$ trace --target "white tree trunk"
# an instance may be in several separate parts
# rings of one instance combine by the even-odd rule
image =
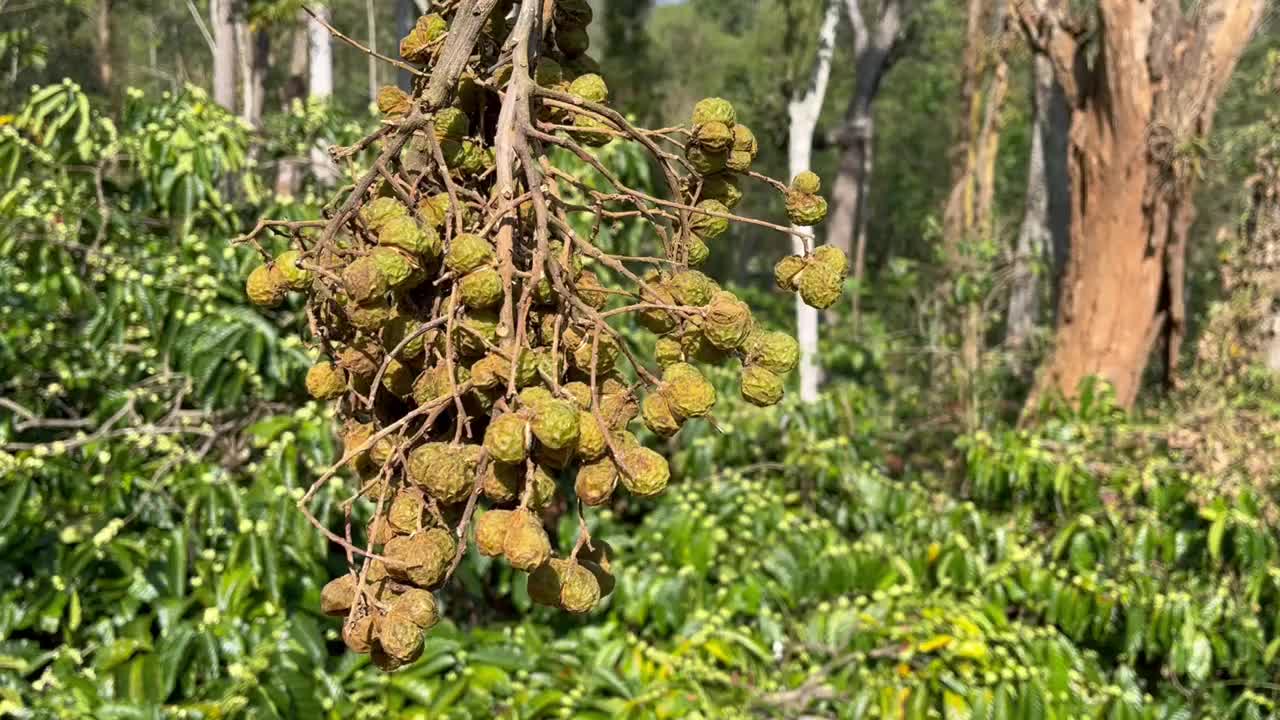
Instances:
[[[817,53],[808,85],[788,102],[789,132],[788,157],[791,178],[810,168],[813,140],[826,93],[830,72],[837,24],[840,14],[839,4],[828,2],[819,32]],[[797,337],[800,349],[800,397],[805,403],[817,400],[822,373],[818,359],[819,315],[817,310],[805,304],[797,294],[796,299]],[[811,228],[795,227],[807,237],[793,236],[793,251],[803,256],[812,246],[814,233]]]
[[[366,16],[368,36],[368,47],[372,50],[377,51],[377,15],[374,0],[366,0]],[[368,59],[368,73],[369,95],[370,104],[375,104],[379,87],[378,76],[379,60],[371,54]]]
[[[234,28],[232,17],[231,0],[209,0],[211,32],[213,43],[213,96],[216,103],[231,112],[235,111],[235,77],[236,57]]]
[[[309,61],[308,94],[312,100],[327,100],[333,95],[333,68],[332,39],[326,27],[315,19],[308,16]],[[331,21],[331,12],[329,8],[318,6],[314,8],[317,15],[326,22]]]
[[[256,125],[255,118],[258,114],[255,105],[255,97],[252,80],[252,35],[246,19],[242,17],[236,17],[233,26],[236,48],[241,95],[240,112],[241,118],[251,126]]]
[[[308,91],[309,100],[313,102],[329,102],[334,92],[332,38],[327,28],[309,15],[307,25],[309,56]],[[336,182],[338,175],[337,170],[321,140],[310,150],[310,156],[313,174],[322,183],[327,185]],[[326,22],[331,22],[331,9],[318,5],[315,9],[316,14]]]

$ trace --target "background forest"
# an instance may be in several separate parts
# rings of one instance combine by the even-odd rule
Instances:
[[[243,285],[258,255],[235,240],[263,216],[311,220],[371,157],[335,167],[324,149],[353,142],[377,125],[376,90],[408,79],[337,38],[292,0],[0,0],[0,718],[1091,718],[1184,720],[1280,717],[1280,386],[1280,25],[1266,0],[841,0],[595,0],[591,44],[617,108],[648,128],[680,125],[701,97],[728,97],[761,143],[756,170],[784,179],[809,166],[821,175],[832,210],[817,239],[847,249],[855,264],[840,304],[817,313],[774,286],[774,263],[792,250],[787,238],[744,224],[722,238],[705,271],[749,301],[758,319],[799,334],[806,363],[781,405],[762,410],[739,400],[735,372],[716,370],[718,426],[690,424],[674,443],[648,438],[672,460],[673,486],[656,500],[620,499],[594,518],[617,552],[618,590],[593,613],[577,618],[532,605],[522,575],[472,553],[441,601],[450,610],[413,666],[385,675],[343,648],[337,623],[319,614],[319,589],[345,565],[294,503],[341,453],[332,411],[308,398],[302,380],[315,358],[299,301],[269,311],[249,304]],[[356,42],[391,54],[422,10],[413,0],[331,0],[316,13]],[[1101,19],[1156,6],[1152,50],[1134,72],[1103,61],[1119,41]],[[634,188],[656,189],[655,170],[632,147],[616,141],[593,153]],[[653,240],[624,221],[602,229],[614,252],[640,254]],[[777,198],[749,190],[741,205],[752,216],[782,217]],[[323,489],[318,517],[336,528],[344,483]],[[543,518],[571,546],[577,518],[554,506]],[[567,154],[557,162],[582,178],[594,171]],[[1097,169],[1136,159],[1124,179]]]

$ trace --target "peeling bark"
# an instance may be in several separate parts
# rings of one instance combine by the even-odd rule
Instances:
[[[1133,406],[1153,349],[1164,341],[1167,384],[1174,382],[1185,327],[1183,269],[1188,233],[1195,216],[1193,197],[1198,158],[1188,149],[1210,132],[1217,103],[1248,41],[1261,22],[1267,0],[1206,0],[1185,13],[1177,0],[1099,0],[1096,59],[1091,63],[1058,2],[1038,13],[1025,1],[1017,6],[1024,27],[1048,53],[1072,106],[1069,160],[1071,187],[1071,252],[1062,283],[1054,350],[1046,361],[1026,409],[1034,412],[1044,395],[1059,392],[1071,399],[1084,378],[1095,375],[1110,382],[1121,407]]]

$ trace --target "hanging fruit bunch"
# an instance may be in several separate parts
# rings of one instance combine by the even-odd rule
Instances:
[[[659,436],[673,437],[687,421],[710,416],[718,396],[698,365],[740,362],[742,396],[758,406],[777,403],[799,354],[792,337],[756,325],[749,306],[697,269],[733,221],[748,222],[789,233],[826,215],[816,176],[805,172],[790,187],[750,172],[758,143],[726,99],[699,101],[688,127],[660,132],[639,130],[608,106],[608,87],[587,51],[591,9],[586,0],[454,0],[437,3],[400,44],[401,65],[418,71],[413,93],[385,87],[376,98],[384,124],[356,147],[333,149],[339,161],[368,146],[380,150],[372,167],[337,197],[324,222],[263,221],[247,240],[269,231],[289,233],[293,249],[265,260],[247,279],[252,302],[272,307],[292,291],[305,293],[313,341],[329,358],[310,369],[305,384],[313,398],[335,402],[343,422],[344,453],[299,502],[313,523],[346,552],[351,570],[323,588],[322,610],[342,618],[345,644],[389,671],[415,660],[440,612],[434,592],[447,583],[473,538],[478,551],[529,575],[529,593],[536,602],[585,613],[613,590],[610,548],[587,532],[583,508],[606,505],[619,489],[641,498],[664,491],[671,475],[666,459],[631,434],[637,420]],[[834,303],[845,272],[844,256],[831,247],[785,260],[778,283],[820,308]],[[570,220],[580,214],[644,221],[657,239],[654,258],[618,257],[603,251]],[[344,509],[363,501],[374,507],[368,527],[339,535],[318,522],[308,509],[317,490],[344,468],[359,480]],[[666,197],[646,195],[620,183],[587,149],[613,142],[639,143],[663,172]],[[573,548],[554,548],[539,513],[554,500],[560,478],[575,488],[580,534]],[[784,202],[789,226],[734,215],[747,178],[770,184]],[[547,150],[565,148],[611,181],[609,193],[593,190],[550,162]],[[634,348],[615,327],[634,322],[653,332],[654,345]],[[566,189],[589,200],[589,207],[562,199]]]

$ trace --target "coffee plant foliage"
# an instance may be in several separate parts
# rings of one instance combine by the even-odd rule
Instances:
[[[312,363],[300,302],[263,310],[246,302],[241,282],[260,258],[229,239],[264,216],[321,218],[321,189],[303,187],[292,200],[273,197],[246,130],[195,89],[156,98],[135,95],[112,117],[64,84],[37,90],[0,130],[0,565],[0,718],[790,718],[1260,719],[1275,716],[1280,552],[1269,472],[1220,458],[1274,455],[1280,392],[1264,376],[1248,375],[1224,397],[1193,397],[1142,418],[1116,412],[1102,387],[1030,430],[1001,427],[931,439],[921,393],[872,336],[859,351],[880,377],[834,386],[814,405],[785,401],[766,410],[735,400],[737,372],[726,367],[706,373],[718,390],[717,425],[688,425],[670,456],[674,482],[666,494],[641,503],[623,497],[592,515],[591,532],[612,540],[617,589],[584,617],[531,603],[525,574],[472,553],[439,600],[449,610],[424,640],[421,657],[390,675],[345,650],[336,625],[320,615],[321,588],[346,565],[296,508],[303,491],[342,454],[334,413],[302,395],[304,375]],[[278,117],[277,148],[308,146],[314,136],[349,145],[362,135],[337,118],[323,126]],[[644,163],[612,145],[591,153],[633,187],[654,191]],[[334,482],[316,491],[315,517],[337,527],[349,489]],[[548,524],[557,547],[573,547],[578,518],[564,512]],[[646,241],[622,227],[608,239],[610,253],[631,254]],[[1225,443],[1230,424],[1264,430],[1248,451]],[[589,178],[596,169],[565,159],[565,171]]]

